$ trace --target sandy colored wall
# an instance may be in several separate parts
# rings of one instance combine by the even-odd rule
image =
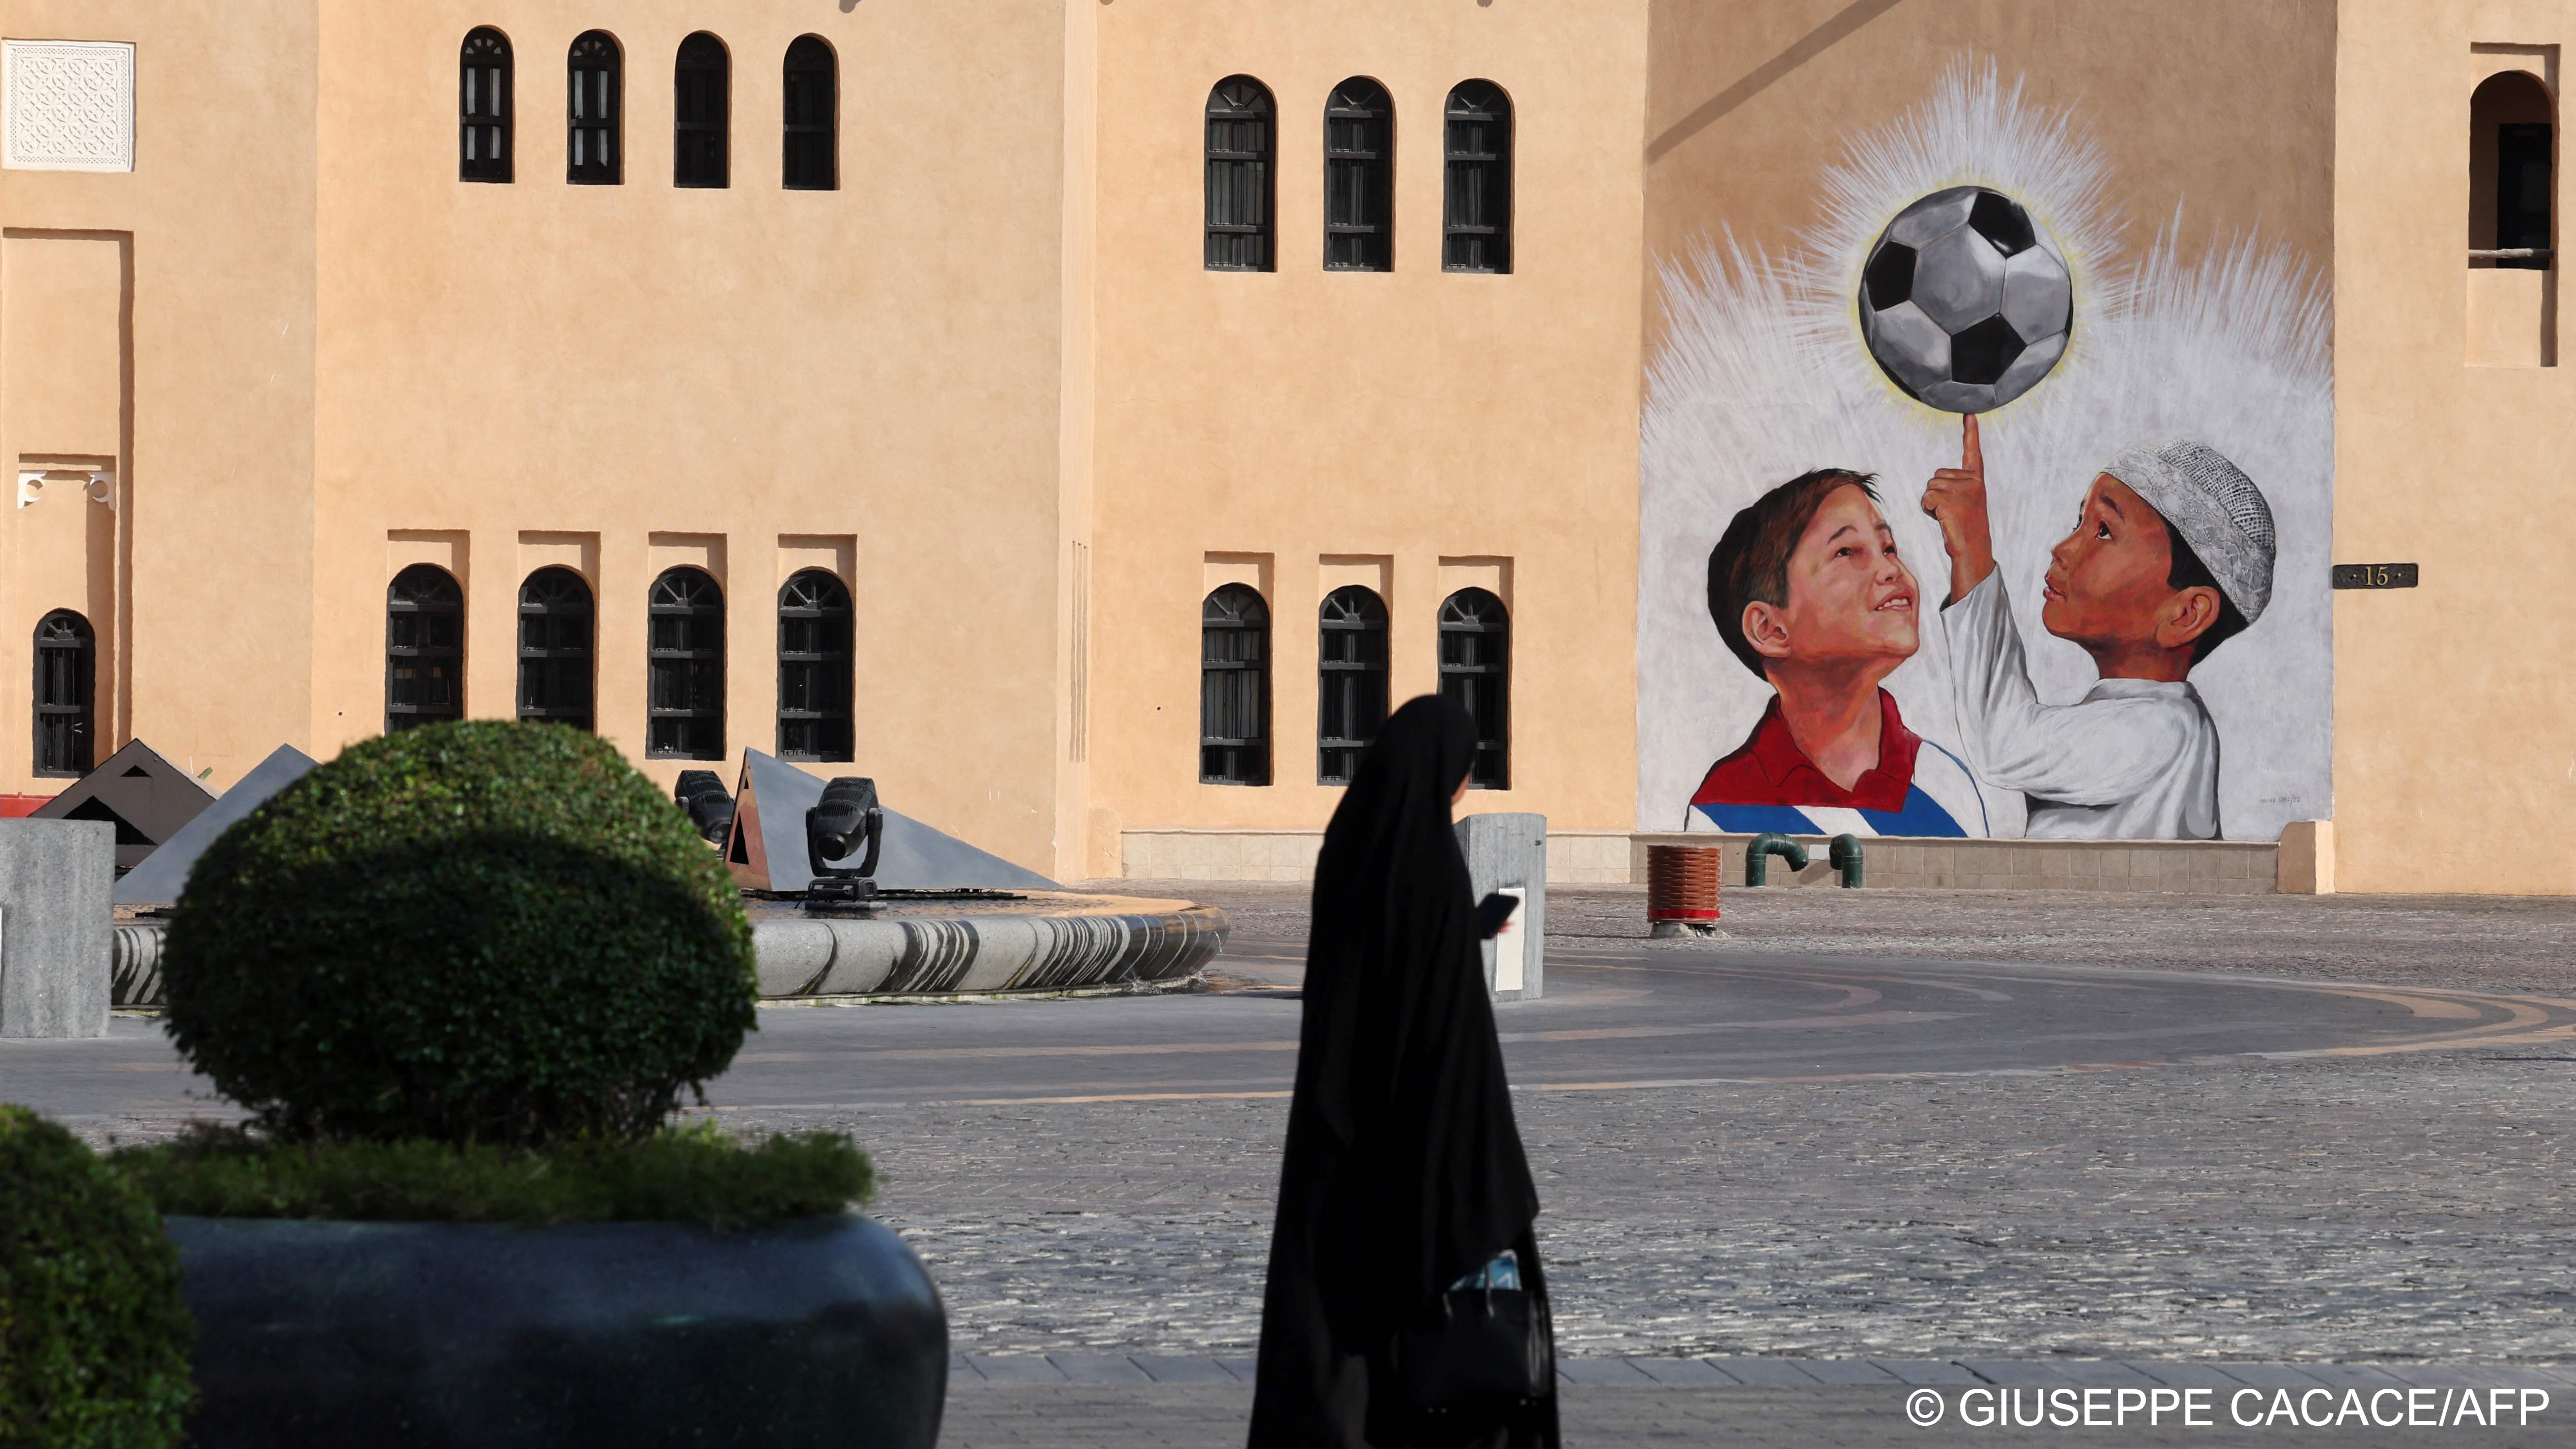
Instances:
[[[2512,64],[2553,80],[2552,48],[2576,44],[2576,5],[2536,0],[2429,6],[2406,0],[2346,0],[2339,44],[2339,150],[2346,182],[2337,194],[2338,559],[2421,564],[2418,589],[2337,592],[2336,878],[2340,890],[2576,893],[2576,858],[2547,844],[2576,810],[2576,750],[2564,721],[2576,710],[2576,606],[2537,581],[2554,571],[2557,514],[2565,508],[2576,445],[2576,381],[2565,367],[2470,365],[2473,280],[2531,283],[2549,273],[2468,270],[2469,96],[2485,73]],[[2562,143],[2556,193],[2562,212],[2571,197]],[[2536,313],[2538,287],[2520,304]]]
[[[644,761],[657,781],[693,766],[734,776],[744,747],[775,750],[775,594],[790,564],[781,536],[850,539],[857,618],[857,763],[817,771],[872,773],[893,806],[1034,868],[1055,868],[1059,574],[1063,8],[1061,0],[985,0],[969,5],[748,0],[716,8],[658,0],[603,9],[543,0],[385,5],[332,0],[323,7],[320,465],[312,734],[323,753],[382,727],[384,588],[404,549],[425,542],[465,557],[468,715],[514,713],[516,587],[537,563],[595,558],[598,728],[639,758],[643,755],[646,593],[659,567],[694,559],[716,572],[728,595],[727,761]],[[564,53],[577,33],[606,21],[625,47],[625,185],[569,186],[564,175]],[[683,36],[712,24],[733,54],[731,188],[682,190],[671,185],[672,61]],[[514,185],[456,180],[457,45],[475,24],[499,26],[513,41],[519,121]],[[840,64],[841,190],[780,188],[781,55],[809,30],[834,45]]]
[[[70,463],[35,507],[0,509],[8,569],[0,578],[0,722],[0,790],[51,792],[66,782],[33,780],[28,735],[33,624],[52,607],[83,608],[99,638],[97,759],[136,735],[220,789],[281,743],[306,743],[310,724],[306,660],[312,637],[311,546],[315,22],[309,0],[7,0],[0,25],[9,37],[130,42],[135,46],[137,138],[132,172],[0,172],[0,447],[13,489],[21,461]],[[86,501],[70,482],[105,463],[117,476],[115,508]]]
[[[1059,448],[1060,485],[1055,516],[1059,569],[1058,606],[1066,627],[1059,629],[1054,717],[1057,760],[1052,874],[1069,881],[1094,875],[1089,723],[1090,665],[1096,641],[1092,617],[1092,571],[1098,381],[1096,365],[1099,209],[1099,5],[1090,0],[1063,0],[1062,322],[1060,327]]]
[[[1957,57],[1991,58],[2006,77],[2022,77],[2030,103],[2049,111],[2079,104],[2115,118],[2099,129],[2112,182],[2106,200],[2131,227],[2153,231],[2185,206],[2186,234],[2203,240],[2216,228],[2254,229],[2322,259],[2332,236],[2335,8],[2334,0],[1764,0],[1655,0],[1653,18],[1646,240],[1650,254],[1669,257],[1725,220],[1748,243],[1775,248],[1820,219],[1812,176],[1839,151],[1844,136],[1886,123],[1913,104],[1925,80]]]
[[[127,272],[130,237],[123,233],[11,229],[0,241],[0,415],[0,447],[7,447],[11,496],[5,615],[21,633],[58,608],[76,611],[92,626],[93,650],[91,758],[103,761],[118,742],[119,511],[115,485],[124,448]],[[23,668],[10,678],[18,693],[2,705],[13,719],[29,719],[33,671]],[[18,787],[44,791],[29,772],[37,761],[13,751]]]
[[[1202,1],[1100,9],[1099,394],[1090,728],[1095,870],[1114,871],[1117,831],[1151,827],[1313,828],[1328,817],[1340,790],[1315,784],[1317,609],[1328,588],[1364,575],[1386,580],[1394,700],[1436,688],[1436,607],[1464,580],[1502,584],[1513,618],[1512,789],[1471,797],[1469,809],[1542,811],[1560,828],[1626,828],[1631,822],[1639,140],[1646,43],[1644,0],[1543,7],[1444,0],[1338,0],[1260,7]],[[1199,607],[1211,583],[1240,574],[1259,577],[1273,611],[1273,785],[1240,787],[1197,784]],[[1203,112],[1211,85],[1236,72],[1264,81],[1278,104],[1276,272],[1210,272],[1203,268]],[[1441,272],[1442,110],[1449,88],[1470,77],[1497,81],[1515,103],[1516,268],[1508,277]],[[1322,109],[1331,86],[1357,73],[1382,82],[1395,104],[1394,271],[1322,271]]]

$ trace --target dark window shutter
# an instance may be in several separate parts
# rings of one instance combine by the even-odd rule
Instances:
[[[1200,779],[1204,784],[1269,785],[1270,781],[1269,703],[1269,614],[1260,594],[1247,586],[1230,583],[1209,594],[1202,605],[1202,645]]]
[[[1512,166],[1513,120],[1511,102],[1498,86],[1482,80],[1462,83],[1449,94],[1445,115],[1444,271],[1508,273],[1512,270]]]
[[[459,81],[460,128],[459,179],[470,182],[507,183],[513,181],[513,134],[514,118],[512,52],[508,39],[496,29],[481,27],[468,32],[461,47]]]

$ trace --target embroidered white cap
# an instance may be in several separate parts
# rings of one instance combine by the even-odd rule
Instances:
[[[2251,623],[2265,610],[2271,592],[2276,554],[2275,524],[2267,502],[2253,481],[2215,448],[2195,440],[2180,440],[2149,448],[2132,448],[2121,453],[2104,469],[2148,502],[2208,569],[2223,596]]]

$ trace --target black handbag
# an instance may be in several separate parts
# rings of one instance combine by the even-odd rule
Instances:
[[[1551,1329],[1543,1301],[1527,1289],[1456,1288],[1439,1295],[1424,1314],[1400,1330],[1392,1349],[1400,1394],[1414,1407],[1433,1410],[1541,1397],[1554,1393],[1554,1368]]]

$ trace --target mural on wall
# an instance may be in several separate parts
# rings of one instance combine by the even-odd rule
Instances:
[[[1824,220],[1780,256],[1718,238],[1659,267],[1667,326],[1650,370],[1642,441],[1639,828],[1922,836],[2270,840],[2286,822],[2330,815],[2332,402],[2326,290],[2310,258],[2247,231],[2188,232],[2180,211],[2144,241],[2125,236],[2083,107],[2043,112],[1988,65],[1959,62],[1908,115],[1856,137],[1816,182]]]

